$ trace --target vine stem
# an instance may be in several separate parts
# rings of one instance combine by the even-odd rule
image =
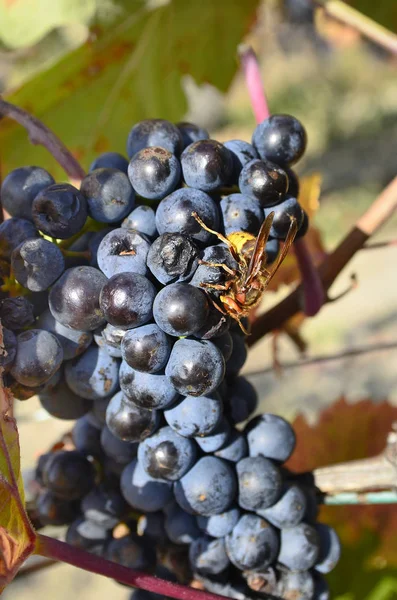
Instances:
[[[59,138],[45,125],[37,118],[25,110],[6,101],[0,97],[0,116],[5,116],[17,122],[27,130],[31,143],[37,145],[43,145],[57,161],[64,170],[74,185],[79,185],[81,181],[85,176],[85,172],[79,163]]]
[[[319,277],[304,239],[295,240],[294,247],[295,253],[302,278],[303,286],[303,310],[307,316],[314,316],[320,309],[326,299],[326,295]],[[239,48],[239,54],[245,78],[246,84],[250,97],[253,110],[257,123],[259,123],[270,116],[270,112],[257,58],[256,54],[250,46],[242,45]]]

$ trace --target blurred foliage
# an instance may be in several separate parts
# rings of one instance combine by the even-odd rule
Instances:
[[[397,2],[394,0],[381,0],[380,2],[376,2],[373,0],[347,0],[347,3],[373,20],[387,28],[393,31],[397,31]]]

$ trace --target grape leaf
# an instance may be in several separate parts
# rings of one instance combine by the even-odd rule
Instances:
[[[26,513],[24,505],[24,492],[20,466],[20,453],[18,433],[16,422],[10,414],[10,405],[11,397],[8,391],[0,384],[0,593],[13,578],[24,560],[33,552],[35,545],[35,533]]]
[[[109,150],[124,152],[129,128],[139,119],[159,117],[177,120],[183,117],[187,106],[182,84],[183,76],[190,74],[198,84],[211,83],[223,91],[227,90],[237,67],[236,48],[254,20],[259,0],[229,0],[226,11],[224,3],[214,2],[197,3],[175,0],[151,10],[137,2],[124,1],[118,5],[122,11],[110,26],[95,28],[87,43],[71,53],[49,69],[36,76],[8,98],[44,121],[87,167],[97,153]],[[19,127],[4,119],[0,123],[0,146],[3,150],[2,167],[5,173],[22,164],[38,164],[49,169],[56,177],[65,176],[44,149],[30,147],[25,134]]]

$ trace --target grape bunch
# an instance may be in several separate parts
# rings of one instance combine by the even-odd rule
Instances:
[[[124,565],[182,581],[191,581],[221,595],[240,599],[270,594],[283,598],[326,600],[329,596],[324,576],[339,561],[340,543],[333,529],[317,521],[317,499],[313,485],[282,466],[295,449],[295,435],[290,425],[277,414],[256,415],[257,395],[249,381],[239,374],[246,359],[247,309],[261,298],[264,268],[270,274],[294,222],[296,238],[305,235],[309,221],[298,200],[300,182],[291,167],[303,154],[306,144],[305,129],[294,117],[275,114],[256,126],[251,144],[237,139],[221,144],[196,125],[153,119],[134,124],[126,141],[129,160],[112,151],[97,157],[78,189],[69,183],[58,183],[42,168],[32,166],[12,170],[1,186],[2,205],[12,217],[0,224],[0,275],[2,279],[0,306],[4,351],[0,358],[5,383],[21,401],[37,394],[43,407],[55,418],[75,421],[67,447],[41,455],[36,468],[38,521],[43,525],[67,525],[66,540],[71,544]],[[148,592],[134,591],[134,600],[152,600]],[[250,275],[241,285],[242,269]],[[257,250],[258,234],[265,248]]]

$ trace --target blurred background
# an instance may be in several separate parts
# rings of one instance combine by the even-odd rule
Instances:
[[[209,129],[213,137],[221,141],[237,138],[250,141],[255,122],[237,57],[238,43],[250,42],[258,54],[271,111],[290,113],[301,119],[308,132],[308,152],[296,169],[302,177],[322,176],[320,202],[311,203],[312,228],[308,238],[315,263],[340,241],[397,171],[397,36],[397,4],[395,0],[353,0],[348,4],[364,14],[352,13],[344,3],[303,0],[169,0],[17,0],[0,0],[0,92],[37,116],[57,133],[86,169],[97,153],[110,150],[123,152],[130,127],[140,119],[153,117],[193,121]],[[269,335],[253,347],[243,371],[259,390],[259,411],[276,412],[295,422],[298,433],[296,468],[303,469],[376,454],[382,450],[393,420],[397,420],[397,218],[393,218],[370,242],[377,247],[359,251],[329,292],[335,298],[350,288],[352,274],[358,283],[339,300],[329,304],[313,319],[296,318],[279,335]],[[362,506],[324,508],[324,519],[336,527],[344,544],[344,558],[329,578],[333,596],[339,600],[391,600],[397,598],[397,512],[394,506],[374,507]],[[128,591],[116,583],[61,565],[18,579],[3,593],[6,600],[42,597],[81,600],[128,599]],[[35,398],[16,405],[24,470],[31,468],[39,455],[72,426],[70,422],[51,419]],[[2,177],[17,166],[36,164],[47,168],[61,181],[65,176],[43,148],[30,146],[24,131],[12,123],[0,121],[0,164]],[[299,277],[291,257],[258,312],[265,311],[281,299]],[[330,17],[336,7],[339,19]],[[392,30],[384,35],[383,25]]]

